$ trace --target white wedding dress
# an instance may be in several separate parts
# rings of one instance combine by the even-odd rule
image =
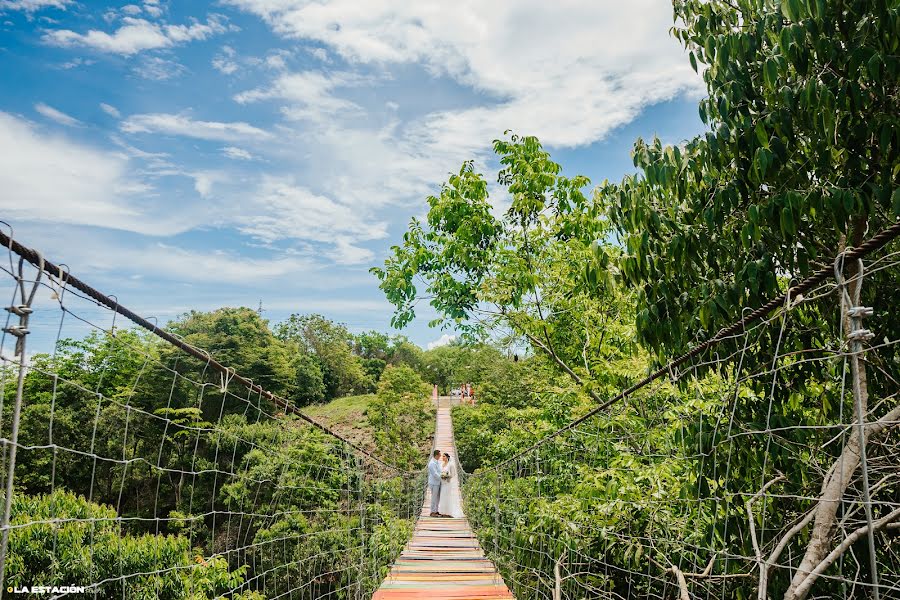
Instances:
[[[442,477],[441,488],[441,492],[439,504],[439,513],[458,518],[462,516],[462,512],[457,474],[455,463],[452,459],[446,465],[442,467],[442,474],[445,473],[449,474],[449,480]]]

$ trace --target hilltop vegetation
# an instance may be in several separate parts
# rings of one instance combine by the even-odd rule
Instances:
[[[213,598],[222,594],[249,599],[282,592],[331,572],[315,584],[340,596],[373,587],[408,536],[419,491],[398,473],[384,467],[367,478],[358,455],[332,437],[305,424],[272,401],[212,374],[203,360],[193,358],[143,331],[96,332],[81,340],[62,340],[52,355],[35,355],[25,380],[12,518],[7,585],[61,585],[102,582],[97,597]],[[273,329],[250,308],[224,308],[210,312],[192,312],[169,324],[167,329],[295,406],[305,406],[344,433],[351,427],[358,433],[347,437],[402,470],[421,467],[434,430],[430,391],[414,368],[423,353],[406,340],[371,332],[356,335],[319,315],[293,316]],[[2,420],[3,435],[9,438],[10,419]],[[3,381],[16,382],[13,372],[7,372]]]

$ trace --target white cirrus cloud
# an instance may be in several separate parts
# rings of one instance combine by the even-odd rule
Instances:
[[[84,224],[102,223],[107,226],[126,228],[140,227],[142,216],[134,206],[121,201],[123,195],[139,190],[141,186],[127,177],[127,159],[118,153],[109,153],[71,141],[63,137],[44,134],[33,123],[0,111],[0,153],[5,157],[0,163],[0,187],[4,192],[0,197],[0,209],[11,218]]]
[[[130,116],[120,124],[121,130],[126,133],[156,133],[216,141],[229,142],[245,140],[258,140],[267,139],[272,137],[271,133],[244,122],[222,122],[195,120],[184,114],[150,113]]]
[[[228,3],[260,16],[281,36],[324,44],[351,64],[419,64],[434,74],[448,77],[469,88],[495,97],[466,109],[439,112],[422,120],[419,131],[469,151],[475,140],[496,137],[508,128],[538,136],[550,146],[576,146],[602,139],[610,130],[632,120],[645,106],[702,89],[702,80],[690,67],[681,46],[668,33],[673,17],[669,0],[635,0],[625,3],[565,0],[555,3],[531,0],[508,3],[486,3],[470,0],[451,3],[427,0],[410,4],[402,0],[373,0],[362,11],[354,0],[224,0]]]
[[[131,55],[147,50],[166,48],[196,40],[203,40],[231,29],[223,17],[212,15],[205,24],[197,21],[187,25],[175,25],[156,23],[141,18],[123,17],[121,27],[110,33],[99,30],[90,30],[83,34],[68,29],[52,30],[45,33],[42,39],[49,44],[65,47],[87,47],[102,52],[126,55]]]
[[[117,119],[121,118],[121,114],[119,110],[115,107],[109,104],[105,103],[100,103],[99,105],[102,110],[108,115]]]
[[[33,106],[37,112],[45,117],[65,126],[72,127],[78,127],[83,125],[79,120],[44,103],[38,103]]]
[[[387,224],[369,217],[357,207],[317,194],[287,177],[264,176],[252,200],[242,205],[243,211],[233,219],[234,226],[243,233],[269,243],[281,240],[303,240],[333,245],[333,258],[344,263],[356,263],[371,258],[370,252],[355,245],[357,242],[384,238],[387,234]]]
[[[281,100],[288,103],[282,110],[286,117],[292,120],[308,120],[317,121],[339,114],[350,115],[363,113],[363,109],[353,102],[338,97],[333,93],[336,89],[359,85],[371,80],[350,73],[342,72],[325,73],[320,71],[306,71],[295,73],[286,73],[279,76],[270,84],[237,94],[234,98],[237,103],[244,104],[267,100]]]
[[[188,71],[185,66],[177,62],[159,57],[146,57],[137,64],[133,69],[136,74],[142,78],[154,81],[166,81],[180,76]]]
[[[228,158],[235,160],[253,160],[254,158],[252,154],[248,151],[244,149],[238,147],[230,146],[222,148],[222,153]]]
[[[47,8],[65,9],[67,5],[72,4],[73,0],[0,0],[0,12],[11,11],[21,11],[31,13]]]

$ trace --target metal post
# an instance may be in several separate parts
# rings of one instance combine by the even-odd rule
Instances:
[[[499,558],[499,541],[500,519],[500,504],[501,482],[500,473],[498,469],[497,474],[496,494],[495,513],[494,554],[494,559],[495,563]],[[497,573],[498,585],[500,577],[499,572],[499,567],[495,564],[495,570]]]
[[[873,315],[873,308],[860,305],[860,294],[863,282],[864,268],[862,259],[857,259],[856,282],[853,299],[848,293],[839,268],[841,257],[835,263],[836,278],[841,292],[841,307],[846,309],[846,315],[849,321],[849,330],[845,336],[849,343],[853,398],[857,420],[857,431],[860,453],[860,466],[862,473],[863,500],[868,527],[867,539],[870,556],[870,566],[873,589],[872,596],[874,600],[880,600],[872,509],[867,462],[866,441],[866,424],[867,390],[862,387],[860,357],[864,351],[863,342],[874,337],[873,333],[863,327],[862,319]]]
[[[24,275],[24,259],[20,259],[19,264],[17,281],[22,300],[22,304],[9,307],[6,311],[19,316],[19,325],[9,327],[3,330],[16,338],[15,352],[19,359],[17,387],[9,444],[9,455],[2,522],[0,526],[2,533],[0,537],[0,584],[0,600],[6,587],[4,583],[8,546],[14,483],[15,466],[21,410],[23,399],[24,380],[26,372],[25,342],[28,332],[28,323],[32,310],[31,305],[35,296],[43,271],[43,259],[39,257],[40,266],[37,271],[30,295],[26,294]]]
[[[365,468],[361,460],[357,455],[356,464],[358,472],[359,483],[360,525],[359,523],[360,541],[360,555],[357,592],[357,600],[364,600],[365,562],[367,533],[365,527],[366,508],[364,487],[365,479]]]

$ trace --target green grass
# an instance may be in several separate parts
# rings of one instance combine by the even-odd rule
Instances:
[[[374,449],[375,445],[373,432],[365,415],[370,400],[374,398],[374,394],[366,394],[339,398],[327,403],[308,406],[302,409],[304,413],[322,424],[327,426],[356,444],[368,449]]]

